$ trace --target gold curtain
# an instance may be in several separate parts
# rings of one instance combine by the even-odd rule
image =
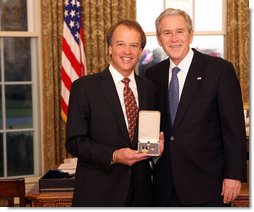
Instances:
[[[226,40],[226,59],[232,62],[237,72],[237,75],[240,81],[241,87],[242,89],[243,101],[245,104],[249,104],[249,78],[250,66],[249,68],[250,60],[249,62],[250,57],[250,53],[249,49],[250,45],[249,38],[250,37],[249,32],[249,0],[227,0],[227,17]]]
[[[60,105],[60,95],[61,89],[60,85],[61,79],[61,75],[60,71],[61,65],[61,43],[63,22],[64,0],[41,0],[42,22],[42,79],[43,123],[43,139],[42,143],[43,149],[43,170],[45,171],[61,163],[67,155],[64,145],[65,143],[65,124],[62,120],[60,114],[61,110]],[[121,19],[136,19],[136,0],[81,0],[82,12],[82,18],[85,40],[85,50],[88,73],[90,74],[99,72],[107,66],[109,62],[109,58],[107,54],[106,37],[106,33],[109,26]]]

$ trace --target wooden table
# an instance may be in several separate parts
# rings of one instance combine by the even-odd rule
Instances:
[[[27,200],[28,198],[31,202],[31,206],[34,207],[70,207],[72,203],[73,192],[69,191],[70,192],[40,192],[39,190],[38,183],[36,183],[34,187],[26,194]],[[240,194],[232,204],[232,207],[249,207],[249,188],[248,183],[243,183],[242,188]]]
[[[31,206],[34,207],[70,207],[72,203],[73,192],[71,191],[51,192],[40,192],[39,189],[38,183],[36,183],[32,189],[26,194],[26,198],[30,200],[31,202]]]
[[[239,196],[232,202],[232,207],[249,207],[249,184],[247,183],[243,183],[242,186]]]

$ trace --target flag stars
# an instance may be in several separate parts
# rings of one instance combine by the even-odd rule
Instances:
[[[68,6],[69,4],[69,0],[65,0],[65,6]]]
[[[78,31],[75,35],[75,36],[78,40],[80,37]]]
[[[64,15],[66,17],[69,15],[67,10],[65,10]]]
[[[75,25],[74,21],[70,21],[69,25],[72,29]]]
[[[71,17],[74,17],[75,15],[75,11],[73,10],[72,9],[70,13]]]
[[[72,0],[71,3],[73,7],[76,3],[76,0]]]
[[[67,0],[69,1],[64,0],[66,5],[65,7],[64,16],[65,21],[69,29],[70,29],[73,36],[77,43],[80,38],[80,36],[78,35],[80,27],[81,27],[80,22],[79,23],[81,14],[80,9],[81,8],[80,1],[78,0]]]
[[[76,24],[77,29],[81,28],[80,27],[80,25],[78,21]]]

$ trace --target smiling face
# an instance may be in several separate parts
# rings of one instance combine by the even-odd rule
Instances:
[[[187,54],[189,52],[191,41],[192,43],[193,35],[193,31],[189,32],[187,28],[187,24],[184,17],[180,15],[176,15],[172,16],[167,16],[163,18],[160,22],[160,32],[158,36],[157,35],[158,42],[162,47],[164,50],[174,63],[176,65],[178,65]]]
[[[119,25],[115,30],[113,34],[111,43],[109,46],[109,53],[111,56],[111,63],[114,68],[121,74],[125,77],[128,77],[134,69],[137,63],[142,52],[141,43],[141,37],[140,33],[136,30],[132,28],[130,28],[124,25]]]

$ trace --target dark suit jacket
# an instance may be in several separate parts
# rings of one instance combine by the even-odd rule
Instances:
[[[175,126],[171,126],[168,110],[168,101],[167,97],[169,74],[169,58],[163,61],[148,70],[146,76],[153,81],[156,85],[158,100],[157,106],[162,115],[162,130],[165,134],[165,149],[163,154],[157,162],[154,169],[154,190],[156,205],[163,205],[167,204],[172,193],[173,183],[180,200],[185,204],[195,204],[213,201],[219,198],[222,190],[222,182],[224,178],[229,178],[241,180],[246,180],[246,139],[242,100],[240,86],[232,64],[220,58],[208,56],[193,49],[194,55],[183,89],[174,125]]]
[[[78,159],[73,201],[73,206],[125,206],[127,195],[131,180],[133,184],[133,188],[135,192],[135,201],[138,206],[151,206],[151,171],[148,160],[136,163],[131,167],[121,164],[110,165],[113,151],[120,148],[130,147],[136,150],[137,144],[137,131],[135,134],[135,138],[131,145],[122,110],[114,82],[112,77],[107,67],[103,72],[78,79],[73,83],[70,96],[69,108],[67,124],[67,140],[66,145],[67,151]],[[139,110],[144,109],[153,109],[154,101],[155,88],[152,82],[144,78],[141,78],[135,75],[137,85],[139,101]]]

